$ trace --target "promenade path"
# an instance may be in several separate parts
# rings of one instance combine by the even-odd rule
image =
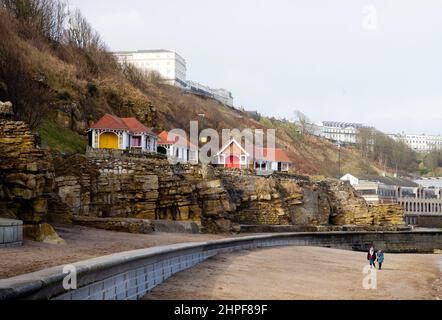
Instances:
[[[215,257],[191,269],[176,275],[158,287],[149,295],[145,297],[146,300],[165,299],[182,299],[187,300],[210,299],[280,299],[295,300],[314,299],[374,300],[409,299],[415,300],[424,299],[442,299],[442,255],[398,254],[387,254],[383,270],[377,273],[378,290],[365,290],[362,285],[364,276],[363,269],[367,264],[365,253],[354,252],[323,248],[301,247],[287,247],[234,253]]]
[[[121,252],[179,243],[192,242],[197,242],[227,238],[232,238],[232,235],[204,235],[182,234],[159,233],[147,234],[134,234],[115,232],[88,228],[77,226],[56,226],[57,233],[66,241],[66,245],[54,245],[28,241],[24,241],[24,247],[6,248],[0,248],[0,279],[3,279],[52,267],[87,260],[93,258]]]

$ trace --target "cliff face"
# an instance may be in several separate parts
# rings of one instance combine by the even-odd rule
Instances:
[[[299,206],[303,204],[303,190],[294,179],[284,179],[272,177],[258,177],[254,175],[240,175],[235,171],[227,171],[221,170],[217,173],[221,176],[224,188],[228,191],[231,200],[235,205],[236,209],[236,213],[233,219],[236,223],[243,224],[289,225],[292,224],[292,217],[296,215]]]
[[[147,219],[160,219],[182,221],[201,221],[208,232],[228,232],[236,230],[231,221],[235,207],[231,204],[228,193],[222,188],[220,179],[203,178],[202,168],[198,166],[171,166],[165,158],[152,156],[147,158],[143,157],[125,156],[118,151],[111,154],[91,151],[87,156],[77,155],[66,159],[56,158],[56,193],[65,205],[65,211],[53,210],[52,218],[56,221],[64,220],[66,216],[85,216],[109,218],[117,217]]]
[[[403,224],[403,212],[401,208],[393,206],[370,207],[349,185],[333,181],[314,183],[305,177],[277,175],[266,177],[260,177],[248,172],[187,165],[171,166],[164,158],[157,156],[144,157],[126,156],[120,152],[109,153],[92,151],[86,156],[78,155],[68,158],[55,160],[56,174],[56,192],[68,213],[64,212],[51,216],[55,220],[61,220],[68,216],[83,216],[109,218],[163,219],[167,220],[200,222],[205,232],[234,232],[239,230],[239,225],[334,226],[394,226]]]
[[[366,225],[371,226],[383,226],[383,227],[404,225],[404,209],[399,205],[368,205],[363,198],[358,195],[354,188],[347,184],[342,182],[329,182],[328,194],[331,205],[331,215],[330,222],[334,225],[353,225],[362,226]]]
[[[0,103],[0,212],[0,216],[12,218],[18,218],[22,220],[26,223],[39,223],[43,221],[47,212],[47,203],[48,195],[53,191],[53,166],[49,155],[43,150],[39,149],[36,145],[35,138],[28,127],[25,123],[12,120],[12,105],[5,103]]]
[[[404,210],[398,205],[383,205],[369,206],[366,202],[350,185],[332,180],[316,183],[311,182],[308,178],[279,176],[265,177],[258,177],[253,175],[241,176],[224,170],[220,172],[224,186],[231,196],[231,200],[235,203],[237,209],[233,219],[235,223],[250,225],[273,225],[316,226],[360,226],[368,228],[375,227],[392,227],[404,225]]]

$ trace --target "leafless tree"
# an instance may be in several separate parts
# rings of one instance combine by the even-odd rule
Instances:
[[[60,42],[64,34],[67,15],[68,15],[68,7],[66,2],[62,0],[0,0],[0,7],[4,8],[26,27],[24,30],[30,31],[29,28],[31,26],[33,30],[55,43]]]
[[[90,49],[90,48],[99,50],[103,48],[103,44],[97,32],[93,30],[91,26],[82,14],[80,10],[76,9],[69,13],[68,23],[67,32],[66,30],[67,38],[67,42],[72,45],[78,48],[85,49]]]
[[[126,79],[130,82],[136,87],[142,90],[145,89],[146,84],[150,83],[153,84],[158,84],[163,82],[164,80],[160,73],[153,70],[145,71],[138,68],[132,64],[127,62],[122,64],[121,68]]]
[[[295,110],[295,117],[298,123],[301,135],[312,134],[313,132],[313,127],[309,118],[302,112],[298,110]]]
[[[401,141],[396,141],[383,133],[372,128],[360,128],[358,135],[358,146],[361,152],[361,155],[367,160],[376,162],[386,170],[388,168],[394,169],[396,173],[400,170],[407,171],[411,171],[417,169],[417,156],[415,152],[409,148],[406,144]]]
[[[16,119],[26,122],[32,130],[37,127],[40,123],[48,114],[50,104],[54,97],[51,92],[44,83],[31,74],[27,68],[22,63],[15,52],[9,50],[0,44],[0,78],[5,86],[4,92],[5,98],[13,103],[14,115]]]

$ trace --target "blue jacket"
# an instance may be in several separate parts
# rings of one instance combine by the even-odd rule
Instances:
[[[377,255],[377,259],[379,263],[383,263],[384,261],[384,253],[382,252],[378,252]]]

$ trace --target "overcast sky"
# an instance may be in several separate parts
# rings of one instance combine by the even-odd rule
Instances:
[[[80,9],[112,50],[165,49],[175,50],[187,60],[187,78],[214,87],[223,87],[233,92],[236,105],[279,117],[293,118],[294,110],[299,109],[315,121],[330,120],[365,123],[387,132],[427,133],[442,134],[442,0],[375,0],[371,1],[353,0],[213,0],[209,1],[199,0],[125,0],[71,0],[70,3]]]

